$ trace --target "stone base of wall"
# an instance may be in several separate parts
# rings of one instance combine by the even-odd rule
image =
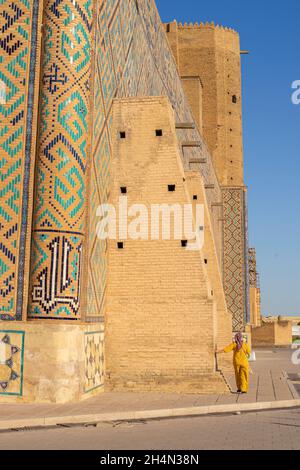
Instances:
[[[252,328],[252,343],[253,347],[290,347],[292,343],[292,323],[287,321],[282,322],[272,322],[263,324],[261,327],[256,328]]]
[[[31,403],[66,403],[80,400],[102,391],[104,382],[104,358],[103,351],[104,329],[102,324],[67,324],[63,322],[31,321],[33,322],[7,322],[1,325],[0,334],[0,403],[14,403],[18,402]]]
[[[165,375],[160,376],[138,377],[118,377],[117,383],[110,379],[105,388],[106,391],[147,392],[174,393],[183,394],[227,394],[229,391],[220,373],[216,372],[216,373],[199,374],[191,375],[173,375],[169,377]]]

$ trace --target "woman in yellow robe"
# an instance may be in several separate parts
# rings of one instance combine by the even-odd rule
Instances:
[[[249,371],[250,369],[248,360],[251,354],[251,350],[248,344],[243,342],[243,338],[242,333],[237,333],[235,336],[235,341],[224,349],[222,352],[227,353],[233,351],[233,361],[235,373],[237,388],[237,392],[242,394],[248,393],[249,387]]]

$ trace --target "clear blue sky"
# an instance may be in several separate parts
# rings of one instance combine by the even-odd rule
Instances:
[[[296,106],[291,103],[291,85],[293,81],[300,80],[300,0],[273,1],[269,0],[183,0],[155,0],[163,21],[193,22],[210,21],[234,28],[241,34],[241,48],[252,51],[249,56],[243,56],[243,105],[244,129],[245,182],[249,187],[249,227],[250,245],[257,248],[258,266],[261,278],[263,314],[300,314],[300,222],[299,218],[300,188],[300,157],[298,148],[300,139],[300,105]]]

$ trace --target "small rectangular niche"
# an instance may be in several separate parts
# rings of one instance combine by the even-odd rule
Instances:
[[[162,129],[157,129],[155,132],[157,137],[162,137],[163,136],[163,132]]]
[[[232,97],[232,101],[235,105],[237,102],[237,97],[238,96],[234,95]]]
[[[208,259],[204,259],[204,263],[207,264],[208,264]]]
[[[172,184],[173,185],[168,185],[168,191],[171,192],[175,192],[176,190],[176,185]]]
[[[127,194],[127,187],[120,187],[120,190],[121,194]]]
[[[193,195],[193,200],[198,200],[198,196],[197,195]]]
[[[188,241],[186,240],[181,240],[181,246],[184,248],[186,248],[188,244]]]
[[[119,135],[120,139],[125,139],[126,137],[126,132],[125,131],[121,131],[120,133],[119,131]]]
[[[117,247],[119,250],[124,249],[124,243],[122,242],[118,242],[117,245]]]

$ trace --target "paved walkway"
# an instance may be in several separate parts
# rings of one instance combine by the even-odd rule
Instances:
[[[97,466],[100,457],[106,456],[110,452],[116,450],[127,451],[118,455],[126,455],[132,450],[147,450],[144,454],[156,456],[155,450],[190,450],[196,457],[198,450],[300,450],[300,410],[285,410],[236,415],[202,416],[198,418],[186,418],[175,420],[147,421],[116,423],[101,423],[96,426],[72,427],[59,427],[26,431],[0,433],[0,450],[76,450],[96,450]],[[7,456],[11,468],[16,453],[11,451]],[[5,465],[5,453],[1,452],[1,464]],[[205,460],[200,456],[199,464],[204,467]],[[140,468],[141,464],[136,462],[131,468]],[[23,465],[26,461],[26,455],[22,455]],[[70,468],[73,463],[71,454],[69,464]],[[39,455],[35,455],[34,460],[39,459]],[[45,460],[43,454],[40,458]]]
[[[165,410],[216,405],[224,405],[282,401],[299,399],[300,397],[297,392],[297,387],[300,383],[300,366],[294,366],[291,360],[292,350],[258,350],[257,355],[257,362],[251,364],[253,371],[250,381],[250,390],[248,395],[233,394],[229,395],[187,395],[152,393],[105,393],[79,403],[63,405],[13,404],[0,404],[0,423],[9,420],[17,420],[32,419],[44,417],[65,417],[106,413],[111,413],[153,410]],[[234,391],[235,389],[234,376],[231,375],[227,377]],[[288,379],[289,374],[292,380]]]

